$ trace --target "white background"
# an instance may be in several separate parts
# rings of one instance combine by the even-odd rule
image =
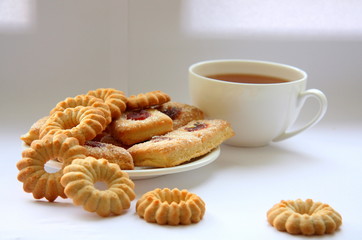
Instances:
[[[361,234],[362,166],[362,82],[362,20],[360,15],[362,4],[358,1],[257,1],[168,1],[164,0],[144,1],[138,0],[106,1],[86,0],[70,1],[0,0],[0,82],[1,160],[3,164],[0,185],[2,190],[0,209],[3,216],[0,221],[0,239],[24,239],[73,238],[85,235],[89,240],[115,236],[130,239],[170,236],[174,239],[188,238],[193,239],[286,239],[301,238],[278,232],[266,222],[266,211],[282,199],[310,198],[330,204],[343,215],[343,224],[340,231],[327,237],[333,239],[359,239]],[[321,89],[328,96],[329,108],[325,117],[317,126],[291,139],[262,148],[238,148],[222,145],[220,158],[208,166],[190,172],[136,181],[137,198],[130,209],[121,216],[103,219],[72,205],[69,199],[60,199],[53,203],[33,200],[32,195],[22,191],[22,184],[16,180],[17,171],[15,164],[21,157],[20,135],[26,132],[32,123],[49,112],[58,101],[101,87],[112,87],[125,91],[128,95],[160,89],[170,94],[174,101],[189,102],[187,79],[187,67],[198,60],[233,58],[269,60],[293,65],[305,70],[309,75],[308,87]],[[137,199],[144,193],[157,187],[186,188],[202,197],[207,205],[206,217],[199,223],[191,226],[169,227],[146,223],[135,215],[134,207]],[[312,101],[306,107],[300,121],[307,119],[314,110]]]

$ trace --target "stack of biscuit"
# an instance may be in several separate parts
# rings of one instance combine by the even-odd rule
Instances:
[[[101,216],[118,215],[125,209],[130,208],[130,203],[135,197],[133,181],[129,179],[129,175],[122,170],[133,170],[135,166],[158,167],[171,167],[179,165],[210,152],[224,141],[234,135],[233,131],[228,123],[222,120],[205,120],[203,112],[198,108],[186,104],[171,102],[170,96],[160,91],[155,91],[128,97],[121,91],[114,89],[102,88],[74,97],[70,97],[60,102],[50,111],[49,115],[41,118],[33,124],[28,132],[20,138],[30,147],[22,152],[22,159],[16,164],[19,171],[17,178],[22,183],[24,191],[31,193],[35,199],[45,198],[52,203],[57,197],[72,198],[74,205],[82,205],[85,210],[96,213]],[[61,166],[60,170],[56,172],[49,172],[45,170],[45,164],[51,160],[57,160]],[[180,222],[190,224],[191,219],[171,219],[169,223],[176,224]],[[96,182],[105,182],[108,187],[105,191],[95,187]]]
[[[86,156],[106,159],[112,163],[117,163],[122,170],[132,170],[135,166],[150,167],[171,167],[179,165],[210,152],[227,139],[235,135],[229,123],[223,120],[206,120],[202,111],[196,107],[182,103],[172,102],[169,95],[160,91],[155,91],[126,97],[122,91],[108,88],[102,88],[59,102],[50,112],[49,116],[43,117],[33,124],[28,132],[20,137],[28,146],[34,141],[48,135],[63,134],[69,137],[76,137],[80,144],[86,148]]]

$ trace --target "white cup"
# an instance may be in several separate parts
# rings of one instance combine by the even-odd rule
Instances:
[[[235,132],[235,136],[225,142],[227,144],[244,147],[254,147],[263,146],[275,141],[280,141],[291,137],[311,127],[321,120],[327,109],[327,101],[326,97],[320,90],[314,89],[306,90],[307,74],[298,68],[283,64],[263,61],[247,60],[211,60],[197,63],[189,67],[189,88],[192,104],[203,110],[207,118],[228,120]],[[238,83],[222,80],[211,79],[207,76],[218,74],[228,74],[226,73],[249,74],[262,75],[286,79],[288,82],[278,83]],[[289,130],[295,122],[305,101],[309,97],[317,98],[319,105],[319,109],[315,116],[308,123],[296,130],[290,131]]]

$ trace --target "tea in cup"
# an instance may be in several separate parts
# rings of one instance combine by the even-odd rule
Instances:
[[[189,88],[192,104],[203,110],[207,118],[228,120],[235,132],[235,136],[225,142],[227,144],[244,147],[254,147],[263,146],[276,141],[280,141],[292,137],[313,126],[321,120],[327,111],[327,98],[320,90],[314,89],[306,90],[307,74],[302,70],[289,65],[265,61],[247,60],[232,60],[214,60],[199,62],[189,67]],[[317,99],[319,104],[319,110],[311,120],[303,126],[296,130],[290,131],[297,118],[306,100],[311,97]]]

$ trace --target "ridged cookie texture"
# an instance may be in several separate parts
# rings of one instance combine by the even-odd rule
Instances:
[[[169,95],[161,91],[151,91],[153,92],[142,93],[128,97],[127,102],[127,110],[142,109],[160,105],[167,102],[171,99]]]
[[[78,95],[74,97],[69,97],[64,100],[60,102],[50,111],[50,115],[51,115],[58,111],[63,111],[68,108],[74,108],[79,106],[88,107],[93,107],[98,109],[102,111],[103,114],[107,121],[106,125],[107,124],[109,124],[112,120],[110,109],[108,105],[101,99],[90,95]]]
[[[339,228],[342,223],[342,218],[340,214],[327,204],[319,202],[314,202],[311,198],[304,201],[300,199],[294,200],[289,200],[287,201],[283,200],[279,203],[275,204],[267,213],[268,222],[278,230],[281,231],[285,231],[291,234],[312,235],[320,235],[333,233]]]
[[[95,137],[105,129],[107,125],[107,121],[104,116],[102,112],[96,108],[92,107],[87,107],[79,106],[74,108],[68,108],[61,112],[59,111],[50,116],[42,127],[40,131],[40,138],[41,138],[49,134],[49,135],[60,134],[58,133],[64,134],[68,136],[77,138],[79,142],[83,145],[87,140],[91,140]]]
[[[65,189],[64,191],[67,196],[72,199],[75,205],[82,205],[85,210],[90,212],[94,212],[103,217],[111,215],[119,215],[126,209],[130,208],[131,202],[135,197],[134,187],[135,185],[126,172],[122,171],[118,165],[113,163],[109,163],[106,159],[98,159],[91,157],[87,157],[84,159],[75,159],[71,164],[64,168],[64,174],[60,182]],[[94,185],[98,182],[102,182],[107,185],[107,189],[103,190],[99,189]]]
[[[204,215],[206,210],[204,201],[200,197],[193,193],[191,193],[186,190],[180,190],[176,188],[171,190],[167,188],[162,189],[158,188],[145,194],[137,201],[136,208],[137,214],[148,222],[163,225],[187,225],[201,221]]]
[[[102,99],[109,107],[111,112],[112,119],[116,119],[120,117],[122,113],[126,108],[127,98],[124,93],[125,92],[121,91],[111,88],[98,88],[100,89],[93,90],[88,92],[87,95],[94,96],[94,97]]]
[[[21,182],[23,182],[23,188],[25,192],[32,193],[34,198],[37,199],[45,198],[52,203],[58,196],[65,198],[64,189],[60,183],[60,180],[63,174],[63,168],[71,163],[75,158],[85,158],[85,153],[86,151],[84,147],[80,146],[78,140],[74,138],[70,138],[64,135],[60,134],[52,136],[54,135],[47,136],[40,140],[33,141],[30,147],[22,152],[22,158],[16,165],[19,171],[17,178]],[[56,172],[51,173],[46,171],[45,166],[48,160],[58,159],[62,164],[62,169]]]

